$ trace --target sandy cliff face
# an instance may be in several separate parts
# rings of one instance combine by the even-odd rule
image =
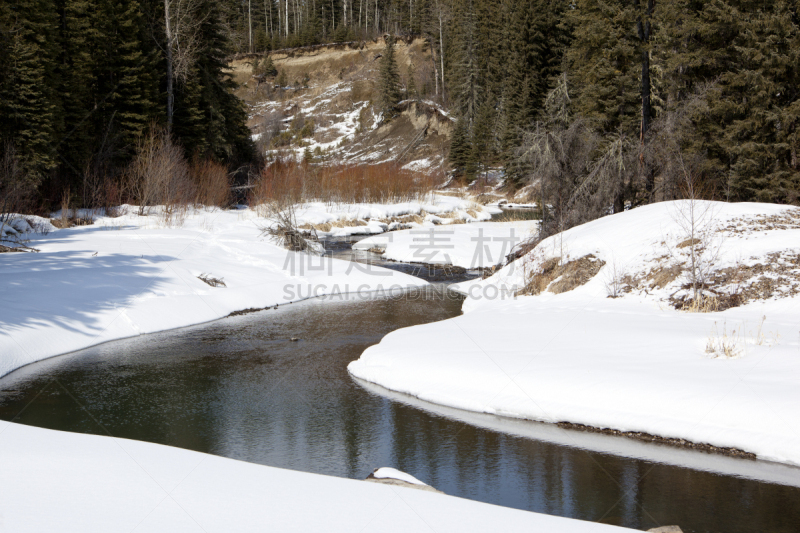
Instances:
[[[430,169],[438,171],[445,162],[453,120],[442,107],[430,100],[406,100],[398,106],[399,115],[387,123],[375,108],[379,60],[384,46],[383,40],[310,47],[273,52],[271,57],[280,74],[272,77],[253,76],[252,64],[264,58],[259,54],[233,59],[230,69],[240,86],[238,94],[248,106],[251,128],[260,150],[269,155],[290,151],[301,157],[308,152],[318,160],[381,162],[398,161],[417,170]],[[430,50],[424,40],[418,39],[408,43],[399,41],[395,50],[404,88],[408,82],[408,70],[413,65],[415,85],[422,91],[432,84]]]

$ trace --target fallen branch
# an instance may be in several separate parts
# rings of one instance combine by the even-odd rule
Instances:
[[[222,278],[215,278],[210,275],[205,273],[201,273],[198,277],[200,280],[213,287],[227,287]]]

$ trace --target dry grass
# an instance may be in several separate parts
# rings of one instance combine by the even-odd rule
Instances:
[[[742,334],[734,329],[729,332],[725,323],[723,323],[722,332],[718,331],[717,323],[715,321],[714,330],[707,341],[706,352],[713,357],[735,358],[741,356],[744,352]]]
[[[335,221],[317,224],[306,223],[298,226],[298,229],[309,231],[329,232],[334,228],[357,227],[366,226],[367,222],[355,219],[340,219]]]
[[[520,221],[537,220],[541,218],[539,214],[530,209],[505,209],[503,213],[493,219],[494,221],[501,222],[513,222]]]
[[[721,303],[719,298],[713,295],[708,295],[699,293],[697,298],[693,298],[687,301],[680,309],[686,312],[695,313],[709,313],[721,310]]]
[[[518,291],[516,295],[538,295],[546,290],[555,294],[559,294],[570,291],[585,284],[595,276],[606,263],[596,258],[592,253],[562,265],[560,258],[552,258],[543,262],[540,268],[535,271],[529,276],[525,287]]]

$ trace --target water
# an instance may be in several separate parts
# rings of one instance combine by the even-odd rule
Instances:
[[[160,443],[273,466],[363,480],[375,467],[392,466],[410,473],[449,494],[510,507],[642,529],[676,523],[687,532],[797,532],[800,528],[800,488],[746,479],[582,449],[514,435],[436,414],[368,391],[347,374],[346,365],[394,329],[453,317],[460,313],[461,300],[440,285],[408,297],[322,301],[312,300],[205,325],[111,343],[30,365],[0,380],[0,419],[47,428],[114,436]],[[702,463],[715,457],[687,451]]]

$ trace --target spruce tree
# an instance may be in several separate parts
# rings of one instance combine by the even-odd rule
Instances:
[[[706,111],[693,117],[688,131],[682,133],[681,146],[688,154],[700,154],[707,160],[701,171],[703,181],[714,186],[716,197],[734,200],[753,200],[777,202],[796,202],[800,193],[800,165],[798,161],[798,129],[800,125],[800,95],[797,90],[800,80],[796,66],[800,60],[800,34],[797,3],[777,2],[766,5],[745,0],[718,0],[711,2],[669,2],[665,7],[664,39],[666,46],[662,53],[667,70],[667,89],[674,106],[699,90],[707,105]]]
[[[462,116],[457,119],[453,128],[450,145],[449,160],[451,166],[454,170],[456,175],[461,177],[465,176],[472,166],[473,156],[473,150],[471,145],[469,131],[466,119]]]
[[[6,2],[0,9],[1,25],[8,30],[3,38],[4,58],[0,80],[0,141],[13,144],[21,160],[24,173],[42,177],[56,165],[55,139],[59,128],[59,103],[55,92],[54,78],[56,54],[56,21],[54,4],[49,0],[17,0],[14,10]]]
[[[590,121],[593,126],[602,132],[622,132],[632,135],[638,134],[641,118],[641,90],[639,78],[641,71],[640,41],[635,31],[637,18],[632,3],[619,0],[577,0],[575,9],[570,11],[569,19],[574,39],[567,53],[567,62],[572,85],[575,89],[575,111]]]
[[[208,156],[231,163],[241,162],[252,157],[253,147],[250,132],[246,125],[247,116],[243,104],[233,93],[236,85],[227,72],[225,59],[228,52],[228,43],[219,5],[212,0],[203,0],[198,7],[204,15],[199,32],[199,47],[194,66],[194,72],[179,89],[176,100],[176,108],[181,110],[176,116],[175,134],[190,154]]]
[[[407,72],[406,97],[406,99],[411,99],[418,100],[419,96],[416,85],[415,77],[415,73],[414,69],[413,64],[409,64]]]
[[[380,61],[378,87],[379,92],[378,107],[379,111],[383,114],[384,120],[389,120],[396,114],[395,107],[401,99],[400,77],[398,67],[395,56],[395,38],[391,35],[387,35],[385,47]]]

